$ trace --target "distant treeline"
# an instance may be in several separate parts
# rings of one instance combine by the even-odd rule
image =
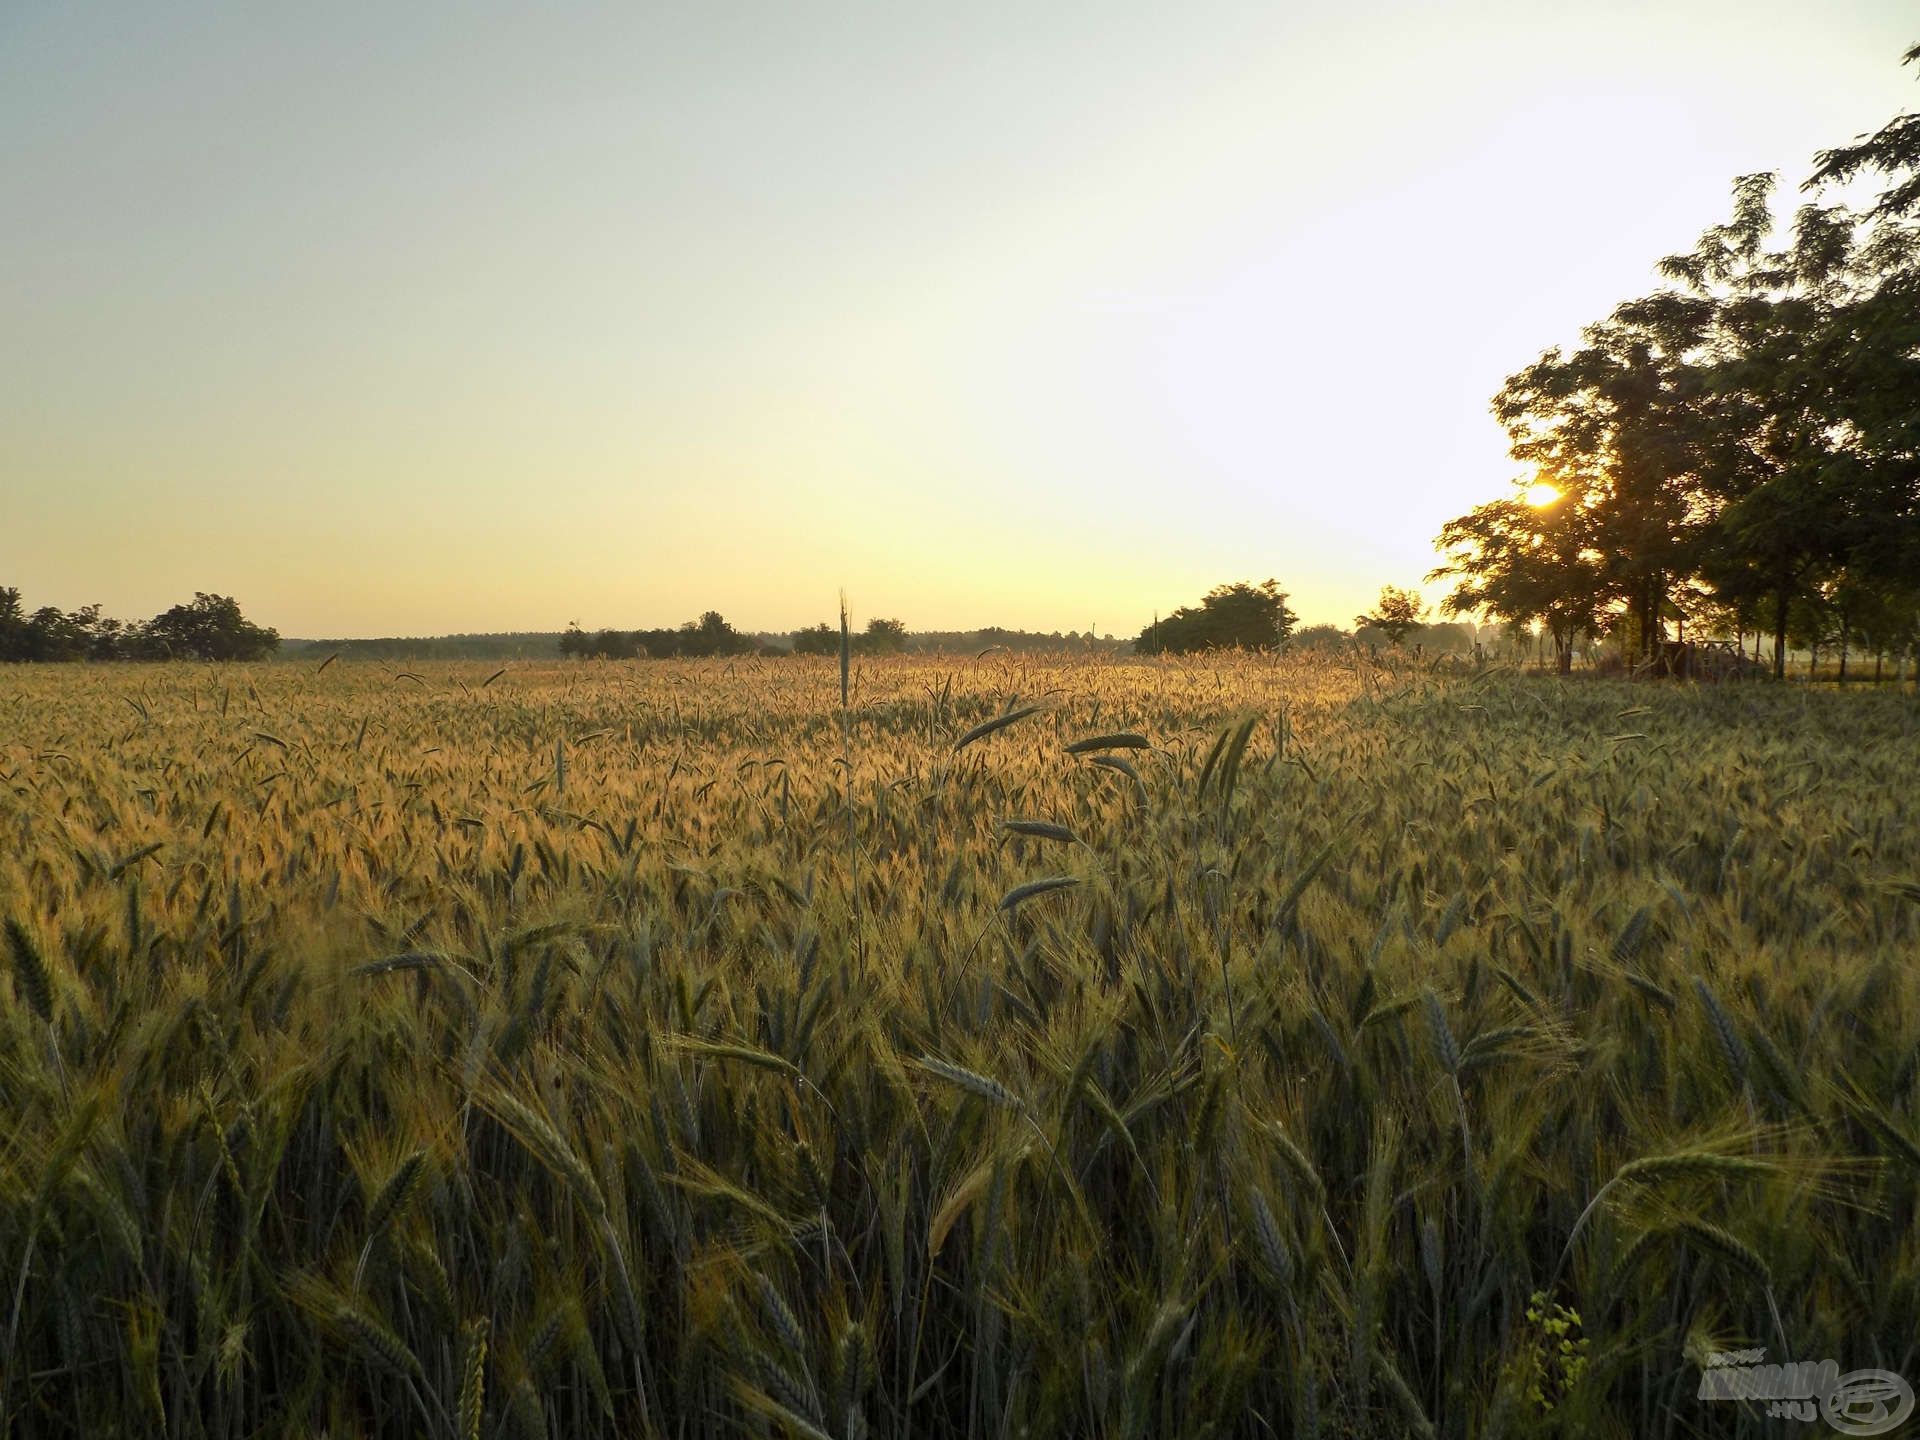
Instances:
[[[536,659],[553,656],[618,659],[761,655],[838,655],[841,627],[829,620],[791,632],[743,632],[712,610],[675,628],[588,631],[575,622],[562,631],[462,633],[428,637],[316,638],[282,640],[277,631],[250,623],[232,598],[204,593],[145,622],[128,623],[103,616],[97,604],[69,613],[48,606],[27,614],[17,589],[0,586],[0,662],[157,659],[248,660],[273,656],[308,661],[326,657],[382,661]],[[1294,648],[1377,647],[1397,642],[1367,624],[1351,631],[1324,624],[1295,629],[1282,592],[1268,584],[1221,586],[1197,607],[1182,607],[1146,628],[1138,640],[1078,631],[1039,632],[988,626],[972,630],[911,631],[897,618],[876,617],[848,633],[851,651],[862,656],[895,653],[976,654],[993,649],[1021,653],[1081,651],[1115,655],[1287,644]],[[1407,640],[1431,653],[1472,650],[1477,634],[1471,623],[1415,626]]]
[[[1107,653],[1130,653],[1133,641],[1097,634],[1091,627],[1086,631],[1034,632],[989,626],[973,631],[930,631],[909,633],[906,649],[915,651],[976,653],[985,648],[996,646],[1015,652],[1044,652],[1081,649]]]
[[[574,625],[563,631],[470,633],[425,637],[283,639],[280,652],[284,658],[317,659],[336,654],[344,659],[411,660],[537,659],[559,654],[577,658],[657,658],[729,655],[838,654],[838,624],[828,621],[792,632],[740,631],[721,618],[709,626],[703,619],[677,627],[625,630],[607,628],[590,630]],[[1081,631],[1036,632],[989,626],[973,630],[908,631],[898,620],[880,619],[854,630],[850,637],[855,654],[891,652],[973,654],[995,647],[1025,654],[1083,648],[1125,654],[1133,642]]]
[[[737,630],[717,611],[707,611],[696,621],[689,621],[677,628],[647,629],[626,632],[608,628],[591,634],[572,622],[557,640],[561,655],[583,658],[653,658],[735,656],[755,653],[764,647],[753,637]]]
[[[398,637],[285,640],[282,653],[293,658],[311,658],[337,654],[344,659],[411,660],[476,660],[541,658],[551,656],[561,636],[561,631],[467,633],[430,637]]]
[[[1476,643],[1498,639],[1519,643],[1522,632],[1517,629],[1511,635],[1496,627],[1478,627],[1468,622],[1443,622],[1418,625],[1398,641],[1377,626],[1361,626],[1351,631],[1329,624],[1317,624],[1300,628],[1290,636],[1288,647],[1298,649],[1345,649],[1357,646],[1364,649],[1380,649],[1397,644],[1406,647],[1416,646],[1427,655],[1472,653]]]
[[[191,603],[176,605],[145,622],[126,622],[103,615],[97,604],[66,613],[51,605],[26,613],[19,589],[0,586],[0,662],[25,662],[192,659],[211,660],[254,660],[270,654],[281,644],[277,631],[247,622],[235,599],[198,591]]]
[[[1286,605],[1287,595],[1272,578],[1257,584],[1242,582],[1217,586],[1196,606],[1181,606],[1148,624],[1132,643],[1134,653],[1144,655],[1196,653],[1214,650],[1280,648],[1326,650],[1412,646],[1425,653],[1470,653],[1482,637],[1471,623],[1422,624],[1417,597],[1389,586],[1381,599],[1398,598],[1399,606],[1383,606],[1382,616],[1359,616],[1352,632],[1327,623],[1296,629],[1297,617]]]
[[[1352,631],[1325,624],[1294,630],[1295,619],[1275,581],[1219,586],[1196,607],[1181,607],[1146,627],[1137,639],[1118,639],[1092,631],[1034,632],[991,626],[965,631],[911,631],[898,619],[877,617],[848,632],[849,647],[853,654],[924,653],[974,654],[995,649],[1024,653],[1083,650],[1109,654],[1177,653],[1232,648],[1268,648],[1284,644],[1304,648],[1380,647],[1405,643],[1432,653],[1471,652],[1480,637],[1473,624],[1408,624],[1396,635],[1364,622]],[[828,620],[789,633],[739,632],[715,610],[678,627],[625,631],[614,629],[586,630],[575,622],[544,647],[570,657],[589,659],[680,658],[746,655],[838,655],[841,643],[840,625]]]
[[[574,623],[553,640],[562,655],[581,658],[686,658],[739,655],[838,655],[841,644],[841,626],[830,620],[787,633],[739,632],[716,610],[676,627],[627,631],[608,629],[589,631]],[[988,626],[978,630],[912,632],[897,618],[876,617],[848,634],[849,648],[855,654],[974,652],[995,647],[1018,651],[1051,651],[1066,648],[1098,648],[1115,652],[1127,650],[1129,642],[1075,632],[1028,632]]]

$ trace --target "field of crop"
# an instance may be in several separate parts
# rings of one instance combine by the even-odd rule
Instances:
[[[1920,1376],[1920,806],[1920,713],[1913,696],[1571,682],[1275,658],[1167,663],[983,659],[860,661],[845,703],[833,661],[484,666],[37,667],[0,674],[0,1100],[10,1121],[0,1148],[0,1429],[20,1436],[1364,1436],[1781,1434],[1759,1407],[1695,1398],[1706,1353],[1739,1348]]]

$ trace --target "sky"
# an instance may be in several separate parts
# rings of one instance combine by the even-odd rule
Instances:
[[[1507,491],[1517,472],[1487,404],[1506,376],[1655,282],[1652,265],[1724,217],[1735,174],[1780,170],[1789,203],[1813,156],[1920,104],[1903,52],[1920,37],[1913,0],[1397,0],[1134,3],[486,4],[160,5],[0,0],[0,580],[41,603],[143,618],[202,589],[237,596],[251,619],[305,637],[668,625],[715,607],[744,630],[787,630],[851,608],[926,629],[1000,626],[1126,634],[1221,582],[1278,578],[1303,620],[1350,623],[1386,583],[1418,584],[1444,521]]]

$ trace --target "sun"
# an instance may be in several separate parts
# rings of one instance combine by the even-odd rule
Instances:
[[[1536,508],[1544,508],[1551,505],[1563,497],[1563,493],[1557,486],[1543,482],[1528,486],[1522,495],[1527,504]]]

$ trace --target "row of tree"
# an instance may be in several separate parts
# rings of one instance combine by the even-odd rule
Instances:
[[[608,659],[734,656],[754,653],[759,647],[754,638],[737,630],[717,611],[708,611],[676,628],[644,629],[630,632],[607,629],[594,633],[585,632],[576,622],[568,624],[557,645],[562,656]]]
[[[1437,541],[1445,559],[1429,578],[1456,582],[1442,608],[1544,626],[1564,669],[1582,634],[1621,633],[1630,654],[1653,656],[1673,628],[1747,639],[1770,635],[1776,675],[1790,646],[1849,648],[1901,654],[1920,643],[1920,114],[1902,114],[1869,138],[1819,155],[1791,224],[1777,232],[1771,173],[1737,179],[1731,219],[1708,230],[1693,250],[1660,262],[1664,285],[1584,330],[1578,348],[1551,350],[1507,381],[1492,406],[1527,471],[1515,493],[1447,523]],[[1832,200],[1832,187],[1875,175],[1886,188],[1860,212]]]
[[[1375,614],[1357,616],[1353,633],[1326,624],[1295,631],[1297,620],[1276,580],[1216,586],[1197,606],[1180,607],[1146,627],[1132,646],[1137,654],[1185,653],[1227,648],[1272,649],[1290,640],[1316,649],[1431,642],[1434,651],[1472,651],[1477,631],[1469,624],[1427,625],[1423,603],[1415,593],[1390,586],[1383,589]],[[658,658],[757,653],[835,656],[841,651],[841,626],[828,620],[771,641],[736,631],[717,611],[675,629],[588,632],[574,623],[558,639],[562,654],[582,658]],[[846,635],[850,650],[857,654],[890,654],[906,650],[1053,649],[1096,642],[1093,633],[1052,636],[990,627],[979,631],[911,633],[899,619],[876,617]]]
[[[629,631],[606,629],[591,634],[573,622],[559,638],[559,652],[568,657],[618,659],[643,658],[689,658],[767,653],[838,655],[842,643],[840,626],[827,621],[791,633],[790,648],[764,642],[757,637],[738,631],[716,610],[675,628]],[[909,633],[901,620],[875,617],[860,631],[848,635],[850,650],[862,654],[898,653],[905,647]]]
[[[192,602],[174,606],[145,622],[125,622],[103,615],[98,604],[67,613],[49,605],[27,613],[17,587],[0,587],[0,662],[35,662],[85,660],[161,660],[179,658],[223,661],[259,659],[273,652],[281,642],[277,631],[248,622],[232,597],[197,592]]]
[[[319,660],[335,654],[344,659],[368,659],[402,663],[426,660],[498,661],[508,659],[533,659],[550,656],[561,633],[554,631],[472,632],[426,637],[387,637],[283,639],[280,652],[283,658]]]
[[[906,647],[908,633],[904,623],[896,619],[875,617],[860,632],[849,631],[847,638],[850,650],[855,653],[874,654],[898,653]],[[841,645],[841,631],[839,626],[831,622],[822,622],[792,633],[792,650],[793,654],[834,655],[839,653]]]
[[[1256,585],[1243,582],[1215,587],[1197,607],[1181,607],[1148,625],[1134,643],[1135,654],[1186,653],[1227,648],[1268,649],[1280,646],[1318,650],[1345,650],[1351,647],[1402,646],[1412,642],[1437,653],[1473,652],[1480,640],[1472,624],[1427,624],[1425,604],[1416,592],[1391,585],[1383,587],[1374,612],[1355,616],[1352,633],[1326,623],[1295,629],[1297,618],[1287,606],[1285,593],[1272,578]]]

